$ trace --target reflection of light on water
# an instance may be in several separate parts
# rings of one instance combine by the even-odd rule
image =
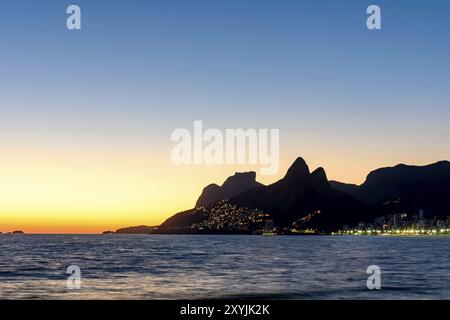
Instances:
[[[233,284],[227,283],[227,278],[215,277],[201,277],[197,274],[171,277],[144,276],[137,274],[130,274],[128,275],[122,275],[113,279],[82,279],[82,288],[79,290],[69,290],[65,288],[66,280],[42,280],[10,281],[2,282],[2,292],[3,298],[28,299],[41,298],[62,299],[183,299],[207,298],[212,292],[217,296],[224,296],[236,294],[233,288]],[[255,293],[267,286],[267,289],[273,289],[269,282],[265,286],[256,286]],[[254,292],[248,291],[249,295]],[[251,288],[250,284],[247,289]],[[235,289],[240,289],[235,286]]]
[[[450,276],[447,271],[450,260],[448,248],[450,238],[438,239],[387,238],[381,237],[372,238],[320,237],[280,237],[272,238],[253,236],[151,236],[137,237],[117,236],[105,238],[101,236],[29,236],[20,242],[3,240],[0,255],[0,298],[16,299],[181,299],[242,297],[327,299],[350,298],[450,298]],[[366,267],[374,263],[379,264],[383,271],[383,290],[375,294],[365,289]],[[81,290],[67,290],[65,269],[70,263],[81,266]]]

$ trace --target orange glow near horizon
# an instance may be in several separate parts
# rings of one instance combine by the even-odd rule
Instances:
[[[73,149],[60,147],[32,149],[9,148],[10,152],[0,158],[0,231],[4,233],[19,230],[29,233],[96,233],[136,225],[158,225],[176,212],[192,208],[204,187],[211,183],[222,184],[224,180],[235,172],[253,170],[257,172],[257,180],[265,184],[270,184],[280,179],[297,156],[302,155],[309,165],[311,171],[320,166],[324,167],[330,180],[335,179],[345,182],[362,183],[367,173],[374,168],[401,162],[401,153],[393,154],[387,163],[377,151],[338,155],[331,148],[326,152],[318,148],[316,142],[309,145],[299,145],[297,149],[292,148],[280,155],[280,170],[276,176],[260,176],[258,167],[226,165],[222,166],[176,166],[170,162],[168,148],[155,147],[150,154],[147,148],[130,148],[126,150],[110,148],[97,148]],[[423,164],[441,159],[424,159],[415,164]],[[167,155],[158,157],[154,154]],[[320,161],[328,159],[326,163]]]

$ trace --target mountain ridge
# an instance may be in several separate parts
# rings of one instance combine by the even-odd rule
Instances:
[[[159,231],[187,230],[191,225],[199,223],[209,218],[208,208],[225,199],[238,207],[260,210],[269,213],[277,226],[288,227],[300,218],[304,228],[311,228],[327,232],[335,230],[345,225],[354,225],[358,223],[371,221],[377,216],[383,216],[393,213],[406,213],[416,214],[423,209],[430,214],[448,215],[450,206],[450,162],[445,160],[424,166],[400,164],[395,166],[376,169],[370,172],[363,184],[359,185],[342,183],[338,181],[329,181],[324,168],[320,167],[311,172],[305,160],[299,156],[288,169],[284,177],[273,183],[266,186],[256,182],[255,172],[238,173],[230,177],[220,186],[213,184],[205,187],[196,204],[196,208],[177,213],[169,218],[159,227]],[[235,190],[228,188],[241,174],[247,182],[246,187]],[[205,191],[220,191],[212,196]],[[199,212],[197,204],[202,204],[203,209]]]
[[[442,216],[449,213],[450,203],[450,169],[450,161],[443,160],[423,166],[400,164],[394,166],[381,168],[371,171],[361,185],[354,185],[333,181],[331,183],[334,188],[344,191],[365,203],[374,206],[383,207],[382,212],[389,214],[398,211],[415,214],[422,209],[428,212],[428,216]],[[395,206],[391,204],[395,202]]]

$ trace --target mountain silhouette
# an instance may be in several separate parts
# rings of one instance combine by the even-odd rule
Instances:
[[[323,231],[329,231],[338,229],[344,224],[352,224],[373,218],[374,212],[372,208],[351,196],[332,187],[329,183],[324,168],[319,168],[311,173],[304,159],[298,157],[282,179],[268,186],[261,185],[254,180],[254,173],[247,173],[242,176],[238,174],[230,178],[220,187],[206,187],[196,204],[212,204],[216,201],[228,198],[230,202],[242,207],[262,210],[270,214],[276,225],[289,227],[295,220],[313,215],[303,226]],[[177,214],[168,219],[160,226],[160,230],[181,230],[195,223],[207,218],[207,214],[198,214],[194,208]],[[240,186],[239,190],[232,189],[233,185]]]
[[[359,186],[346,184],[334,181],[330,182],[333,187],[349,194],[367,204],[383,208],[383,213],[395,213],[402,212],[414,214],[418,213],[420,209],[424,210],[430,218],[434,216],[443,217],[448,216],[450,205],[450,162],[446,161],[441,161],[433,164],[422,166],[415,166],[402,164],[392,167],[381,168],[373,171],[368,175],[364,183]]]
[[[250,172],[236,173],[232,176],[227,178],[225,182],[220,187],[216,184],[211,184],[204,188],[202,192],[195,205],[196,208],[208,205],[213,204],[221,200],[227,199],[246,191],[264,185],[256,181],[256,173],[252,171]]]
[[[319,168],[311,173],[306,163],[302,158],[298,158],[288,170],[284,178],[268,186],[250,190],[230,199],[234,203],[241,206],[263,210],[272,214],[274,220],[277,225],[287,226],[297,219],[314,213],[321,212],[308,222],[307,226],[318,230],[327,231],[339,228],[344,224],[353,224],[373,217],[374,213],[371,207],[364,204],[350,195],[333,188],[329,183],[324,168]]]

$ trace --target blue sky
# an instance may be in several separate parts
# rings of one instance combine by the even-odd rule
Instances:
[[[382,9],[383,31],[370,32],[365,27],[365,9],[371,1],[232,1],[43,1],[38,4],[34,1],[11,1],[1,4],[1,85],[4,91],[2,104],[22,105],[29,112],[57,112],[84,109],[89,113],[118,112],[119,119],[125,106],[132,113],[165,116],[176,110],[179,116],[196,115],[211,117],[214,121],[217,109],[227,109],[223,114],[244,108],[250,113],[262,109],[269,119],[282,108],[293,115],[306,115],[317,112],[317,106],[333,113],[349,111],[369,115],[387,111],[401,113],[422,108],[431,103],[436,104],[436,110],[448,114],[449,57],[450,4],[446,1],[377,1]],[[74,33],[65,29],[65,9],[68,4],[80,4],[83,15],[83,30]],[[282,124],[289,122],[290,118],[280,120]]]
[[[2,39],[0,46],[2,131],[12,135],[19,133],[62,135],[68,131],[99,130],[120,136],[124,133],[149,132],[158,139],[164,139],[175,127],[186,126],[196,119],[201,119],[216,127],[277,127],[293,134],[300,127],[309,129],[327,126],[335,132],[341,130],[383,130],[383,126],[409,129],[423,126],[440,128],[449,121],[450,49],[448,34],[450,27],[450,4],[445,1],[247,1],[54,1],[10,1],[1,3],[0,35]],[[81,5],[83,30],[69,32],[65,27],[65,9],[70,4]],[[366,6],[376,2],[382,9],[382,31],[370,31],[365,28]]]
[[[449,157],[450,45],[448,38],[450,27],[450,3],[446,1],[271,1],[242,0],[220,1],[39,1],[20,1],[1,2],[0,41],[0,134],[9,141],[83,145],[102,144],[140,144],[145,149],[149,144],[170,147],[169,135],[175,128],[191,126],[194,120],[203,120],[208,126],[222,128],[247,127],[280,128],[288,162],[297,154],[315,154],[307,145],[295,144],[298,140],[343,150],[365,153],[362,140],[366,141],[365,148],[386,146],[386,150],[379,150],[387,165],[398,161],[419,163]],[[69,31],[65,28],[66,6],[77,3],[82,9],[82,31]],[[369,4],[378,4],[382,10],[382,31],[369,31],[366,27],[366,9]],[[392,149],[415,141],[403,155],[392,156]],[[430,155],[428,160],[416,156],[419,151]]]

